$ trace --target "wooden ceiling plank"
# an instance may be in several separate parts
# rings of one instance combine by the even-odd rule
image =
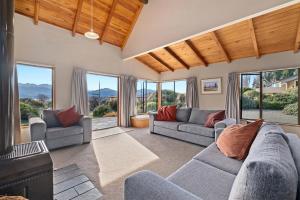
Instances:
[[[39,21],[39,16],[40,4],[40,0],[35,0],[34,9],[34,24],[37,25]]]
[[[164,49],[172,56],[179,62],[187,69],[190,69],[190,67],[184,60],[179,57],[181,56],[179,56],[169,47],[165,47]]]
[[[144,4],[141,3],[139,6],[139,7],[136,13],[135,14],[134,18],[131,24],[128,32],[121,46],[122,51],[123,50],[127,43],[129,37],[134,27],[141,12]]]
[[[173,72],[174,72],[174,69],[169,65],[157,56],[152,52],[151,52],[147,55],[149,55],[154,59],[170,70]]]
[[[231,62],[231,59],[230,59],[228,54],[221,43],[217,36],[215,32],[213,31],[214,32],[210,32],[211,39],[214,40],[214,41],[217,45],[222,53],[224,57],[228,64],[229,63]]]
[[[197,56],[202,63],[206,66],[208,66],[208,64],[205,60],[200,52],[197,48],[193,43],[191,40],[186,40],[185,42],[192,50]]]
[[[253,19],[249,19],[248,24],[249,22],[249,26],[251,38],[253,45],[256,56],[256,58],[260,58],[260,53],[258,47],[258,43],[256,37],[255,29],[254,26]]]
[[[106,22],[102,33],[100,39],[100,43],[102,44],[104,39],[109,27],[111,21],[113,16],[113,14],[117,5],[119,0],[113,0],[113,3],[108,16]]]
[[[298,25],[297,29],[295,42],[294,47],[294,53],[297,53],[299,50],[300,36],[300,15],[299,13]]]
[[[83,0],[78,0],[77,8],[74,21],[72,31],[72,35],[74,36],[76,35],[76,31],[78,24],[78,23],[80,16],[82,8],[83,2]]]
[[[160,74],[161,72],[156,69],[152,66],[143,60],[137,57],[136,59],[140,62],[142,63],[154,71]]]

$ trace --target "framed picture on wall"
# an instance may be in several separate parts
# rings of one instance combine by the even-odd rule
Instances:
[[[222,92],[222,79],[220,78],[213,78],[211,79],[205,79],[201,80],[201,93],[204,94],[221,94]]]

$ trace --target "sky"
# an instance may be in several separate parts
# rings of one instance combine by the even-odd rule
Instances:
[[[109,88],[117,91],[118,87],[118,79],[115,77],[106,76],[91,74],[87,74],[87,78],[88,90],[98,90],[99,88],[99,81],[100,83],[100,88]]]
[[[40,84],[47,84],[51,85],[52,83],[52,69],[47,68],[43,67],[36,67],[28,65],[18,64],[17,63],[18,82],[21,83],[30,83],[39,85]]]

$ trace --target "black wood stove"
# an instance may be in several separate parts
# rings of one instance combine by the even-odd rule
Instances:
[[[30,143],[14,145],[13,143],[14,127],[14,76],[15,69],[14,58],[14,28],[13,24],[14,10],[14,0],[0,0],[0,195],[18,195],[23,196],[31,200],[53,200],[53,164],[47,148],[43,141],[38,141]]]

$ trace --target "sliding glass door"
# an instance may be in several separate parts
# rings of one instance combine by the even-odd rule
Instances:
[[[90,116],[94,117],[93,118],[93,130],[96,130],[110,128],[118,126],[118,77],[88,73],[87,76],[88,93],[89,99]]]
[[[42,110],[47,109],[53,109],[54,105],[54,86],[53,88],[54,83],[53,76],[54,72],[53,68],[49,67],[45,67],[36,65],[18,63],[16,66],[18,75],[19,96],[21,119],[21,124],[24,126],[28,125],[28,119],[31,117],[35,117],[40,116]]]

